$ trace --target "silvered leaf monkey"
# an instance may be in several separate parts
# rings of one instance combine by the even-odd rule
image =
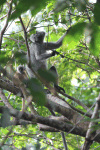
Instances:
[[[28,76],[26,70],[26,69],[23,65],[19,65],[17,68],[17,72],[19,73],[19,78],[22,82],[22,79],[20,75],[24,76],[23,77],[23,81],[28,80]]]
[[[14,84],[17,86],[21,86],[19,85],[23,83],[21,82],[25,82],[26,86],[27,85],[28,77],[26,70],[26,69],[23,65],[19,65],[17,68],[17,71],[14,76]]]
[[[56,51],[52,49],[54,49],[59,48],[62,44],[63,39],[69,30],[69,28],[64,35],[56,42],[43,42],[45,36],[45,32],[38,32],[37,30],[36,34],[32,34],[30,37],[30,39],[32,43],[30,45],[30,55],[31,65],[34,71],[36,71],[41,68],[41,69],[44,68],[42,69],[47,69],[47,63],[46,59],[47,59],[55,55],[56,53]],[[33,73],[30,71],[32,70],[28,71],[29,76],[31,77],[35,77]],[[51,54],[50,52],[49,54],[47,50],[52,50]],[[30,69],[27,65],[27,70]],[[27,54],[27,58],[28,60],[28,56]]]
[[[27,87],[28,81],[28,76],[26,70],[26,69],[23,65],[19,65],[17,68],[17,71],[14,76],[14,80],[13,81],[16,86],[21,86],[24,82],[26,87]],[[26,110],[25,109],[25,101],[23,97],[22,102],[22,111]],[[22,90],[22,89],[21,88],[21,90]]]
[[[56,42],[43,42],[45,36],[45,32],[38,32],[37,30],[36,34],[32,34],[30,37],[31,42],[32,42],[30,46],[30,55],[31,65],[33,69],[33,70],[37,72],[40,69],[46,69],[47,71],[47,60],[45,60],[55,55],[56,53],[56,51],[52,49],[54,49],[59,48],[62,44],[63,39],[68,32],[70,30],[68,29],[64,35]],[[27,65],[26,68],[28,74],[30,78],[35,78],[35,76],[31,70]],[[50,52],[49,54],[47,50],[52,50],[51,54]],[[28,57],[28,53],[27,55],[27,59],[29,59]],[[60,91],[60,86],[59,89]],[[52,68],[51,69],[52,71]],[[56,87],[57,89],[57,86]],[[62,91],[62,88],[61,89]]]

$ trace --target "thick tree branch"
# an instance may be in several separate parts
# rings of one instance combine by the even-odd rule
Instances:
[[[10,115],[14,117],[22,116],[21,117],[21,119],[23,119],[27,121],[35,122],[45,125],[55,128],[62,131],[66,132],[70,131],[73,127],[73,125],[65,123],[61,121],[56,120],[44,117],[38,116],[40,115],[35,115],[24,112],[23,113],[17,110],[13,109],[8,109],[9,111]],[[75,127],[75,128],[71,133],[85,137],[84,136],[86,135],[86,131],[84,130],[82,129],[84,128],[79,127]],[[2,106],[0,106],[0,113],[3,113],[4,109],[7,109],[6,107]],[[99,142],[100,144],[100,134],[96,137],[95,141]]]
[[[54,110],[54,111],[59,113],[66,117],[66,119],[67,117],[69,121],[76,124],[80,117],[80,120],[82,116],[75,111],[71,109],[69,105],[67,103],[56,97],[51,95],[52,94],[47,94],[47,100],[45,106],[50,109]],[[18,87],[16,87],[11,83],[13,82],[7,82],[7,85],[5,81],[8,81],[6,80],[2,80],[1,78],[0,83],[1,81],[0,85],[0,89],[1,88],[5,89],[15,94],[16,96],[19,92],[21,96],[23,95],[21,91]],[[80,122],[79,126],[84,128],[84,126],[86,130],[87,128],[89,123],[87,122],[85,122],[85,127],[82,122],[81,124]]]

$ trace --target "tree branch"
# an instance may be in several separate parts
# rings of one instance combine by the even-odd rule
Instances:
[[[1,88],[0,89],[0,96],[3,102],[7,107],[12,109],[13,108],[8,101],[8,100],[4,94]]]
[[[35,115],[24,112],[23,113],[15,109],[8,109],[9,111],[10,115],[14,117],[22,116],[21,117],[21,119],[23,119],[27,121],[35,122],[45,125],[55,128],[57,128],[57,129],[65,132],[69,132],[73,127],[73,125],[66,123],[65,123],[61,121],[56,120],[44,117],[38,116],[40,115]],[[71,133],[85,137],[86,133],[85,129],[84,131],[83,128],[79,127],[75,127],[75,128]],[[4,109],[7,109],[6,107],[2,106],[0,106],[0,113],[3,113]],[[100,133],[94,140],[100,143]]]
[[[93,129],[96,124],[97,123],[91,122],[90,122],[86,135],[85,141],[83,146],[82,149],[83,150],[89,150],[91,145],[93,142],[93,140],[92,140],[96,133],[96,130],[93,130]],[[100,92],[95,106],[93,114],[91,118],[92,119],[97,119],[99,116],[100,102]]]
[[[30,53],[28,42],[27,38],[27,34],[26,29],[23,22],[21,17],[19,17],[21,23],[24,33],[25,41],[28,53],[29,61],[29,66],[31,64]]]
[[[4,33],[8,25],[8,20],[10,16],[12,8],[12,4],[13,0],[11,0],[11,3],[10,3],[8,12],[6,22],[1,32],[0,37],[0,48],[1,50],[2,41]]]

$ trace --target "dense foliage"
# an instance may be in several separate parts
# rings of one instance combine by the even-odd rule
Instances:
[[[48,60],[48,68],[53,65],[55,65],[58,71],[59,75],[59,85],[65,89],[65,93],[72,97],[70,97],[59,94],[62,97],[72,106],[74,110],[81,111],[87,114],[87,110],[79,104],[74,101],[74,98],[81,102],[91,110],[90,116],[95,111],[94,109],[96,101],[99,94],[100,88],[100,58],[99,54],[100,50],[100,44],[99,40],[100,36],[100,5],[99,0],[95,3],[91,3],[87,0],[37,0],[0,0],[0,66],[0,89],[1,87],[0,95],[1,99],[0,102],[0,106],[5,106],[11,109],[7,104],[9,102],[12,107],[13,108],[20,111],[22,110],[22,100],[23,98],[15,94],[7,89],[7,87],[3,88],[4,81],[2,82],[3,79],[8,81],[9,77],[4,72],[4,70],[9,71],[8,72],[12,77],[16,71],[18,65],[22,64],[26,64],[26,60],[24,58],[24,52],[27,52],[27,46],[26,39],[28,43],[30,43],[29,36],[37,31],[45,31],[46,33],[45,41],[50,42],[56,41],[65,33],[67,29],[71,27],[70,31],[65,37],[63,41],[63,45],[56,50],[59,54],[49,59]],[[40,131],[37,125],[38,122],[25,120],[22,124],[17,122],[15,118],[11,117],[8,110],[7,110],[0,114],[1,119],[0,122],[0,139],[1,149],[31,149],[41,150],[45,149],[49,150],[50,149],[58,150],[63,149],[63,144],[60,132]],[[33,102],[33,106],[40,116],[49,117],[51,114],[46,107],[44,107],[45,100],[45,96],[40,93],[40,88],[37,94],[34,92],[35,88],[33,84],[30,90],[32,90],[32,96],[38,100]],[[84,143],[85,139],[83,135],[72,133],[69,129],[68,134],[66,131],[65,133],[68,149],[72,150],[76,150],[81,149]],[[85,121],[91,121],[94,123],[92,128],[95,133],[93,136],[93,138],[99,129],[99,116],[95,117],[91,119],[84,114],[83,118],[81,120],[84,127],[85,125]],[[100,150],[99,142],[93,140],[90,149]],[[77,126],[78,120],[74,121],[68,118],[69,124]],[[15,121],[12,126],[9,125],[10,121]],[[40,87],[41,85],[38,78],[36,81]],[[31,112],[28,106],[26,113],[27,112],[31,113]],[[60,113],[56,112],[57,117],[62,115]],[[84,131],[88,130],[83,127]],[[4,99],[6,99],[6,103]]]

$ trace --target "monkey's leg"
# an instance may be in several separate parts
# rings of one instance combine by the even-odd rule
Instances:
[[[56,76],[56,82],[54,83],[54,87],[58,92],[63,91],[65,94],[65,90],[61,87],[58,85],[58,81],[59,83],[58,79],[59,81],[58,74],[57,70],[55,66],[50,66],[52,67],[48,70],[51,72]]]
[[[55,89],[59,92],[62,91],[65,93],[65,92],[64,88],[61,87],[56,84],[54,84]]]

